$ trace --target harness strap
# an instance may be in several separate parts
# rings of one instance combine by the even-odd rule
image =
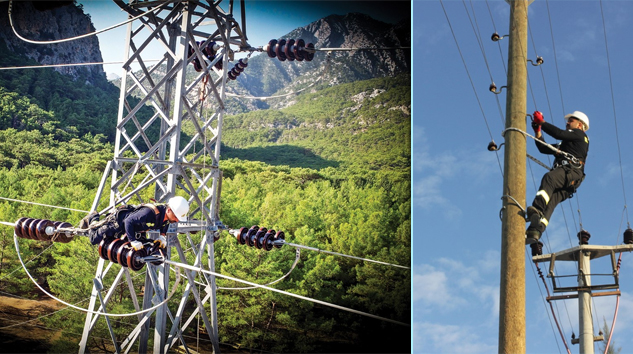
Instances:
[[[149,203],[145,204],[143,204],[140,206],[150,207],[148,208],[152,209],[155,213],[157,217],[160,213],[160,212],[158,208],[155,204]]]

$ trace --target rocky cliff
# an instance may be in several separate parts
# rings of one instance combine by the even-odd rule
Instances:
[[[81,5],[76,5],[74,1],[12,1],[11,16],[15,29],[22,37],[36,41],[47,41],[74,37],[96,31],[89,16],[84,13]],[[9,2],[1,2],[0,7],[0,39],[3,40],[9,50],[34,60],[41,64],[57,64],[103,62],[98,40],[96,36],[55,44],[32,44],[24,41],[17,37],[11,27],[9,19]],[[101,65],[92,65],[88,66],[67,66],[54,69],[63,74],[69,75],[76,79],[85,78],[86,82],[91,82],[99,77],[105,78],[105,74]]]
[[[248,68],[239,76],[237,85],[232,86],[238,92],[258,96],[271,95],[281,90],[292,91],[308,85],[319,79],[323,79],[332,84],[395,75],[410,71],[410,49],[402,50],[373,50],[331,51],[329,64],[325,52],[317,52],[312,62],[286,61],[282,62],[262,54],[254,56],[250,59]],[[381,47],[410,47],[410,16],[405,18],[395,25],[382,22],[360,13],[350,13],[346,15],[332,15],[314,22],[302,28],[298,28],[279,38],[296,39],[301,38],[314,44],[316,48],[358,48]]]

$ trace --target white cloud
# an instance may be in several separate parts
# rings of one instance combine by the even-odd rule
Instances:
[[[497,352],[497,346],[491,343],[496,342],[496,338],[486,337],[489,342],[483,342],[481,337],[476,335],[476,329],[472,328],[454,325],[446,325],[437,323],[423,322],[414,322],[412,325],[412,339],[411,348],[413,353],[490,353]]]
[[[454,308],[459,305],[464,305],[468,304],[465,300],[452,295],[455,289],[450,288],[448,277],[444,271],[439,270],[432,266],[423,264],[421,267],[415,267],[412,276],[412,302],[418,304],[417,308],[425,312],[431,309],[436,310],[440,309],[442,310]]]
[[[452,311],[461,312],[474,305],[478,308],[487,308],[489,316],[479,319],[489,324],[494,323],[498,317],[499,299],[499,288],[496,274],[492,275],[487,273],[497,272],[499,254],[495,251],[488,251],[483,259],[470,266],[466,266],[461,262],[445,258],[440,258],[435,262],[436,266],[425,264],[413,267],[412,282],[412,301],[415,310],[419,310],[424,315],[432,311],[436,313],[446,313]],[[493,266],[495,257],[497,261],[497,266]]]

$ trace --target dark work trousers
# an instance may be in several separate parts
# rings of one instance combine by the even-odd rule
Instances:
[[[530,224],[530,228],[536,229],[543,232],[547,226],[556,206],[563,201],[569,198],[578,186],[584,175],[582,169],[578,168],[574,168],[569,165],[563,165],[555,168],[543,176],[541,184],[532,204],[532,206],[542,212],[543,216],[537,226]],[[573,187],[571,182],[575,182]]]

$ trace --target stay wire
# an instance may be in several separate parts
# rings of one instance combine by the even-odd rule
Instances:
[[[487,129],[491,140],[494,140],[493,136],[480,100],[477,94],[477,92],[463,55],[458,42],[454,31],[447,13],[442,0],[440,0],[440,3],[452,34],[463,64],[465,68],[468,77],[475,96],[477,101],[485,123]],[[497,159],[501,174],[503,177],[503,169],[500,162],[499,157],[497,152]]]
[[[606,53],[608,68],[610,88],[612,105],[613,109],[615,128],[615,132],[618,151],[618,155],[620,167],[620,171],[622,186],[625,207],[628,203],[627,202],[625,188],[623,169],[622,162],[622,156],[620,146],[619,138],[617,121],[617,117],[614,94],[612,75],[609,52],[608,43],[605,20],[604,17],[603,4],[602,0],[600,0],[600,6],[602,21],[603,28]],[[627,224],[630,224],[627,210],[626,217],[627,215]]]

